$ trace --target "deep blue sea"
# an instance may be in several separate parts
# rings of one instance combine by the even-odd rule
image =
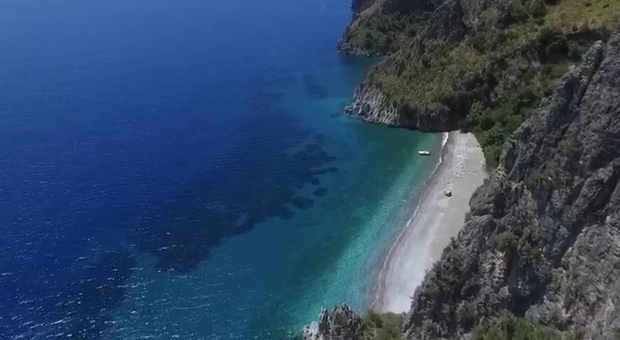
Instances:
[[[334,46],[351,17],[349,0],[0,0],[0,339],[168,340],[173,339],[287,339],[299,334],[300,326],[316,318],[321,307],[347,301],[360,311],[368,306],[383,254],[407,218],[414,200],[436,160],[414,156],[417,149],[436,149],[442,137],[365,124],[342,114],[365,70],[374,61],[349,59],[338,54]]]

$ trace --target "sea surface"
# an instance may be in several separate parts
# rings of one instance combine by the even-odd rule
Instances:
[[[298,335],[302,325],[316,318],[321,307],[347,302],[359,311],[369,306],[382,257],[411,212],[415,198],[436,163],[436,157],[417,157],[417,149],[437,150],[442,137],[366,124],[342,114],[364,72],[375,61],[350,59],[337,54],[335,44],[351,17],[349,0],[0,0],[0,339],[168,340],[173,339],[288,339]]]

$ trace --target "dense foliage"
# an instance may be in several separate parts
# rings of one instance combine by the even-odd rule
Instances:
[[[511,314],[507,313],[499,317],[478,321],[472,332],[471,340],[572,340],[573,336],[568,333],[563,333],[545,326],[523,318],[518,318]],[[403,339],[403,334],[400,328],[403,316],[399,314],[389,313],[378,313],[370,311],[363,319],[362,332],[360,339],[367,340],[399,340]]]
[[[364,340],[393,340],[402,339],[402,333],[400,329],[400,325],[402,321],[402,315],[391,313],[381,313],[381,314],[371,311],[369,311],[367,315],[363,318],[362,331]]]
[[[514,34],[523,34],[524,27],[519,27],[517,32],[508,31],[494,34],[484,31],[473,35],[464,43],[485,54],[490,62],[483,67],[484,78],[476,85],[487,92],[473,93],[469,98],[469,106],[461,125],[462,130],[475,132],[483,148],[489,165],[496,165],[501,153],[504,141],[525,119],[529,118],[542,99],[550,95],[560,78],[568,69],[569,65],[578,63],[580,57],[598,35],[579,37],[564,33],[560,29],[537,25],[526,29],[535,31],[522,44],[515,44]]]
[[[380,55],[384,55],[397,52],[404,43],[413,39],[423,26],[426,19],[427,13],[417,14],[411,14],[405,15],[384,15],[380,14],[368,16],[360,20],[354,25],[349,28],[345,34],[347,40],[354,41],[365,50],[372,51],[372,54]]]
[[[510,314],[507,314],[484,323],[475,327],[470,340],[560,340],[570,338],[569,336],[564,336],[557,331],[553,330],[534,322],[521,318],[517,318]]]
[[[471,17],[463,19],[469,31],[463,41],[452,44],[436,41],[425,41],[422,54],[411,47],[413,38],[422,31],[428,17],[427,12],[368,16],[350,29],[350,39],[358,39],[365,48],[377,54],[393,53],[389,59],[368,73],[369,82],[380,89],[402,114],[416,115],[421,112],[440,115],[450,115],[460,122],[460,127],[477,135],[490,165],[496,165],[505,139],[536,109],[542,99],[550,95],[560,77],[568,70],[569,66],[578,62],[582,54],[593,41],[606,37],[618,23],[614,0],[514,0],[496,1],[480,10],[480,0],[460,0],[461,5]]]

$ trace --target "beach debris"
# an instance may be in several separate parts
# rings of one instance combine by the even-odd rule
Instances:
[[[431,152],[427,150],[422,150],[418,151],[418,154],[421,155],[426,156],[431,155]]]
[[[452,196],[452,192],[449,190],[444,190],[444,195],[448,197],[451,197]]]

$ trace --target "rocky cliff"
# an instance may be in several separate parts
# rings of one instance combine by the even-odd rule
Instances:
[[[463,118],[466,110],[462,95],[454,92],[444,95],[435,96],[431,99],[423,98],[432,92],[424,88],[425,84],[434,83],[432,79],[422,76],[420,70],[430,67],[429,63],[436,57],[441,57],[450,47],[464,39],[468,28],[465,24],[467,18],[461,4],[471,5],[469,11],[482,11],[490,6],[473,5],[473,1],[464,2],[453,0],[444,1],[422,0],[409,1],[403,0],[379,0],[373,6],[354,18],[338,45],[341,52],[358,56],[370,56],[387,55],[388,57],[370,69],[362,83],[356,90],[352,104],[345,110],[349,114],[359,115],[364,121],[430,131],[445,131],[455,129],[459,120]],[[442,82],[443,93],[458,85]],[[472,76],[456,73],[449,77],[462,77],[471,83]],[[422,95],[416,94],[416,86],[420,87]]]
[[[499,166],[470,199],[470,212],[460,233],[444,251],[442,257],[428,274],[413,296],[411,308],[401,326],[406,339],[499,339],[498,335],[480,336],[492,322],[507,312],[524,320],[534,320],[554,330],[544,336],[537,336],[530,324],[522,327],[531,335],[518,339],[560,339],[560,333],[583,339],[617,339],[620,327],[620,35],[614,35],[607,42],[597,41],[585,54],[579,67],[572,67],[562,78],[552,95],[511,136],[505,146]],[[359,317],[349,311],[345,313],[336,309],[335,314],[347,317],[330,318],[324,315],[316,327],[320,340],[345,339],[327,331],[335,318],[339,325],[349,330],[346,339],[372,339],[359,331]],[[505,331],[521,324],[513,319],[511,327],[499,327]],[[337,334],[345,334],[340,327]]]
[[[450,114],[449,110],[462,111],[463,104],[456,96],[445,99],[443,107],[424,108],[400,104],[392,99],[381,87],[376,84],[376,78],[382,75],[397,74],[401,73],[406,66],[402,63],[402,59],[418,60],[422,62],[421,57],[428,50],[432,50],[443,44],[451,44],[462,40],[465,35],[466,28],[462,20],[464,15],[460,2],[453,0],[448,0],[436,8],[421,31],[411,42],[410,46],[396,55],[390,56],[369,70],[365,78],[356,90],[352,104],[345,109],[346,113],[358,115],[367,122],[406,127],[427,131],[446,131],[456,129],[458,120],[458,114]]]
[[[318,322],[314,322],[304,328],[303,333],[304,340],[353,340],[359,338],[362,324],[362,318],[350,309],[347,305],[335,307],[331,312],[323,308],[320,312]]]
[[[400,328],[403,316],[391,313],[379,314],[370,311],[363,318],[350,309],[346,304],[341,306],[337,306],[330,311],[323,309],[319,316],[319,321],[304,327],[303,334],[303,340],[380,340],[401,339],[403,334]]]
[[[427,131],[447,131],[459,128],[475,132],[491,165],[496,166],[504,142],[519,125],[530,116],[541,100],[549,95],[569,65],[575,63],[594,41],[607,38],[609,34],[618,25],[618,12],[612,0],[377,0],[356,15],[338,44],[343,53],[361,56],[386,56],[383,60],[369,70],[355,92],[352,104],[346,108],[346,113],[358,116],[364,121]]]
[[[457,239],[452,242],[416,292],[403,329],[411,339],[457,338],[470,331],[480,320],[498,315],[507,310],[518,316],[533,318],[586,339],[615,339],[620,329],[620,201],[620,48],[620,36],[614,36],[606,45],[597,41],[585,56],[581,67],[571,69],[563,78],[553,97],[513,134],[504,150],[500,166],[486,183],[477,190],[470,202],[471,211]]]

